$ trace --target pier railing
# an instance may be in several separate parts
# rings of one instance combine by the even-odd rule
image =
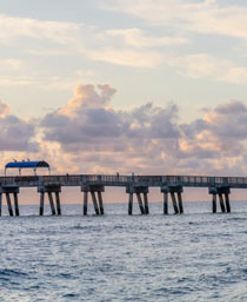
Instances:
[[[165,176],[159,175],[107,175],[85,174],[71,175],[66,174],[66,175],[33,176],[14,176],[0,177],[0,186],[8,186],[15,185],[21,187],[35,187],[42,185],[56,184],[62,186],[80,186],[86,184],[100,184],[106,186],[115,186],[124,187],[131,184],[136,185],[140,185],[152,187],[158,187],[166,185],[180,185],[186,187],[199,187],[222,186],[229,186],[233,188],[247,188],[247,177],[223,177],[201,176],[190,176],[186,175],[182,176],[176,175],[167,175]]]

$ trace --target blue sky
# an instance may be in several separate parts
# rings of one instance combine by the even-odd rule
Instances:
[[[0,4],[0,114],[2,127],[0,138],[3,163],[10,158],[43,158],[52,161],[56,171],[63,173],[70,167],[76,172],[113,172],[117,169],[126,174],[134,170],[140,173],[190,173],[245,174],[247,155],[245,129],[247,122],[246,92],[247,76],[246,52],[247,44],[247,5],[245,1],[233,1],[207,0],[203,1],[181,0],[120,0],[66,1],[2,0]]]

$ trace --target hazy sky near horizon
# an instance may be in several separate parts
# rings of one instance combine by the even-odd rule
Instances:
[[[173,174],[177,173],[246,175],[247,165],[247,89],[247,5],[246,1],[214,0],[70,0],[0,0],[0,137],[1,163],[14,159],[45,159],[50,162],[55,172],[88,173],[132,173]]]

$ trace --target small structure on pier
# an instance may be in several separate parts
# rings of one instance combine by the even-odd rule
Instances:
[[[26,161],[22,160],[24,161],[16,161],[10,162],[5,165],[5,175],[6,177],[7,170],[10,169],[18,169],[19,171],[19,175],[21,175],[22,168],[23,169],[33,169],[35,176],[36,174],[36,170],[39,168],[47,168],[50,174],[50,166],[47,162],[42,160],[43,161],[32,161],[28,160]]]

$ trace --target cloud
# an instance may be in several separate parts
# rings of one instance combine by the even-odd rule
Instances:
[[[74,37],[78,35],[80,26],[73,23],[65,22],[47,21],[28,18],[24,18],[14,17],[6,15],[0,14],[0,44],[12,44],[17,40],[15,39],[26,38],[38,40],[47,40],[61,44],[69,44],[74,41]]]
[[[166,1],[160,0],[124,0],[126,1],[118,0],[110,0],[103,2],[105,3],[104,8],[132,15],[147,21],[155,25],[160,25],[175,28],[179,28],[182,32],[187,31],[196,33],[211,34],[217,34],[247,39],[247,23],[246,16],[247,8],[245,5],[235,4],[220,4],[219,1],[200,1],[170,0]]]
[[[175,56],[170,54],[166,59],[165,64],[173,68],[180,74],[184,76],[196,79],[204,78],[236,84],[247,84],[247,68],[235,65],[234,63],[229,60],[204,53],[197,53],[199,54],[183,55],[184,56],[179,55]]]
[[[203,173],[207,174],[214,173],[224,173],[225,169],[229,171],[237,171],[237,166],[241,162],[245,162],[245,154],[247,154],[246,141],[247,107],[241,101],[231,101],[215,108],[205,110],[201,117],[186,123],[180,123],[179,108],[174,104],[168,104],[163,107],[157,107],[150,103],[128,110],[115,110],[111,100],[116,91],[108,85],[97,86],[91,85],[80,85],[75,89],[74,96],[65,106],[45,116],[41,123],[44,133],[44,140],[59,144],[62,153],[67,154],[70,164],[74,163],[88,172],[97,171],[113,172],[117,170],[127,173],[134,170],[140,173],[160,173],[164,174],[175,173]],[[238,171],[241,175],[244,171]],[[246,167],[246,163],[241,166]]]
[[[26,121],[10,113],[10,108],[4,103],[0,100],[0,151],[16,151],[14,152],[25,151],[36,152],[38,149],[37,144],[33,141],[35,130],[35,123]]]

